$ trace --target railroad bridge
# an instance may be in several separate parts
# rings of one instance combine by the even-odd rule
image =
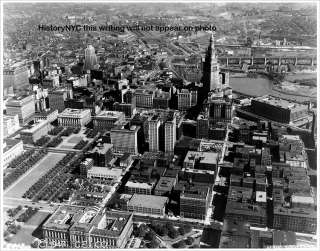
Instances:
[[[291,64],[295,66],[299,65],[304,66],[316,66],[317,64],[317,58],[315,57],[218,57],[218,60],[221,66],[227,66],[225,67],[241,65],[245,63],[245,64],[250,65],[261,65],[265,66],[269,64],[274,65],[284,65]]]

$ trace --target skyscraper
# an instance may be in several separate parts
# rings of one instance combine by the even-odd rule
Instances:
[[[159,151],[159,128],[161,123],[158,115],[154,115],[149,121],[149,131],[148,129],[149,135],[149,150],[150,152]]]
[[[94,47],[92,45],[88,45],[88,46],[85,51],[85,56],[84,69],[86,70],[90,70],[94,69],[94,67],[97,63],[97,58],[96,56]]]
[[[173,111],[172,113],[170,113],[164,126],[165,128],[165,146],[164,148],[165,152],[169,153],[173,153],[176,140],[176,117]]]
[[[211,36],[210,41],[206,55],[203,70],[203,77],[202,82],[203,80],[204,91],[208,93],[208,92],[218,88],[219,89],[221,88],[221,84],[219,74],[219,65],[216,57],[214,43],[214,36],[212,32]]]

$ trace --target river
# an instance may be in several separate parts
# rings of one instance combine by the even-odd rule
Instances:
[[[248,77],[244,74],[230,74],[230,85],[235,92],[239,92],[239,93],[251,96],[261,96],[269,94],[280,98],[289,99],[293,101],[295,101],[302,102],[311,100],[315,102],[316,102],[316,98],[303,97],[299,96],[293,94],[281,93],[272,89],[272,81],[262,76],[259,76],[255,78],[250,78]]]

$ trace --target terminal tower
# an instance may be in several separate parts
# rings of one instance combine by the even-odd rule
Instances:
[[[211,91],[218,90],[216,89],[221,90],[222,86],[222,85],[219,73],[220,71],[218,62],[216,56],[214,44],[214,36],[212,32],[210,39],[210,42],[207,51],[203,68],[203,79],[202,79],[204,90],[207,94]]]

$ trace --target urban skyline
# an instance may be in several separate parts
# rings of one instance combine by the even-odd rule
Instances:
[[[4,2],[3,7],[3,134],[2,145],[3,201],[1,214],[3,226],[3,250],[38,248],[92,249],[103,248],[235,248],[256,249],[269,248],[318,250],[319,242],[317,235],[317,78],[317,13],[319,6],[317,2],[303,3],[187,3],[14,3]]]

